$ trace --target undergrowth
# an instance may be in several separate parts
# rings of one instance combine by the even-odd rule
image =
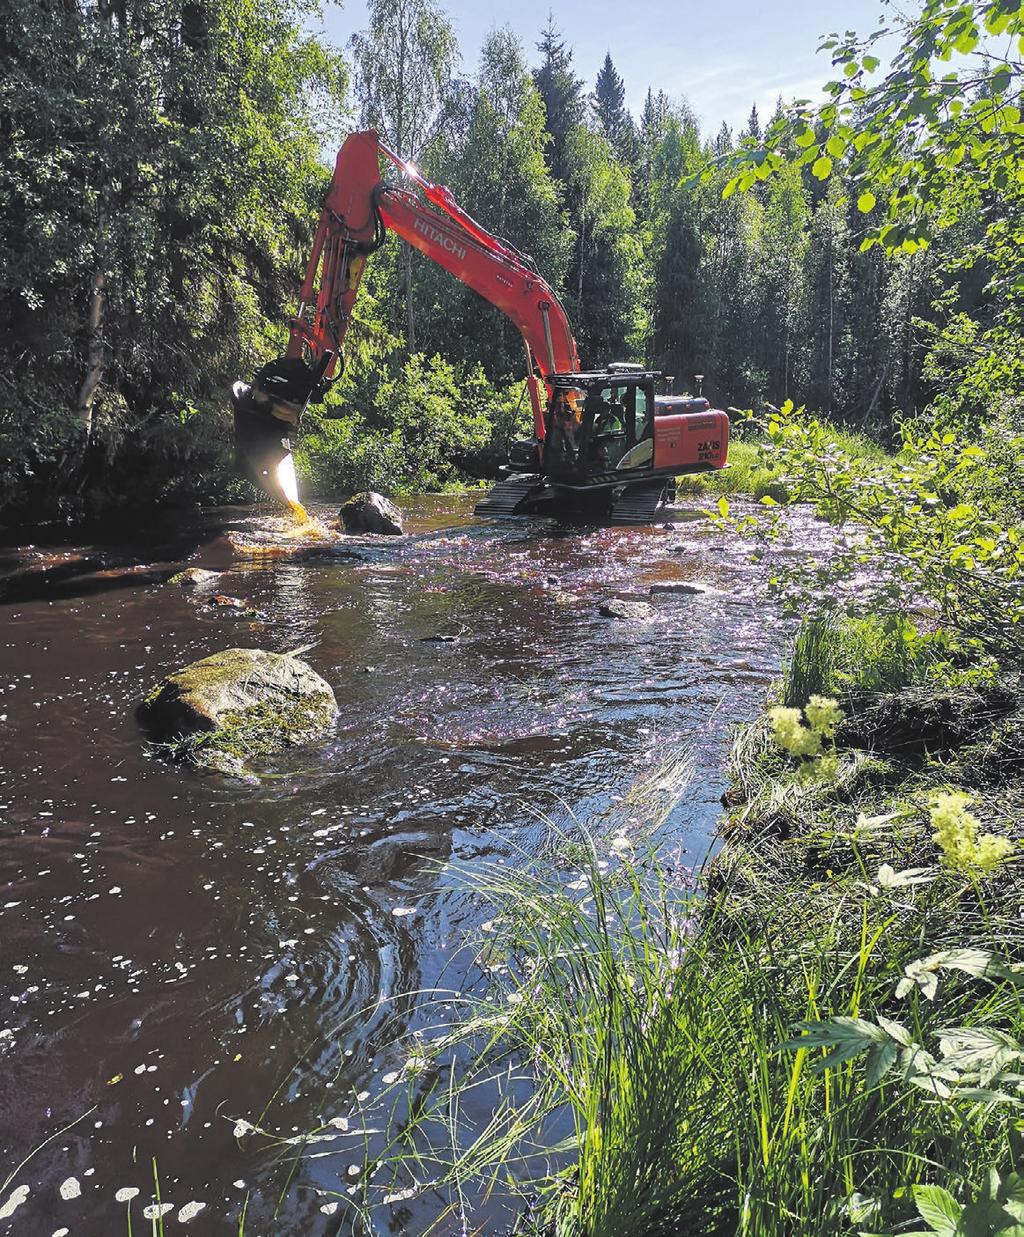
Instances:
[[[924,630],[903,613],[881,616],[872,614],[862,617],[827,615],[805,622],[797,634],[784,670],[781,702],[789,706],[808,700],[813,694],[838,695],[851,692],[896,692],[906,687],[925,685],[953,687],[985,685],[995,680],[996,665],[963,637],[956,639],[943,629]]]
[[[768,497],[778,503],[785,503],[789,497],[787,488],[780,476],[780,469],[766,463],[760,442],[735,437],[729,444],[727,468],[708,472],[682,475],[676,478],[676,490],[678,495],[696,495],[703,494],[748,496],[758,501]],[[828,432],[832,444],[855,458],[877,461],[887,458],[884,449],[866,436],[829,425]]]
[[[887,1231],[915,1215],[915,1189],[938,1185],[965,1199],[983,1187],[989,1168],[1009,1172],[1017,1156],[1018,1054],[1024,1057],[1019,926],[1009,908],[1017,883],[1008,869],[987,885],[940,869],[898,871],[858,842],[852,823],[842,841],[855,857],[849,878],[812,880],[799,898],[762,863],[756,873],[696,888],[665,867],[624,865],[613,880],[594,855],[581,889],[564,887],[549,871],[486,871],[479,891],[493,909],[490,951],[500,962],[492,992],[475,1002],[458,1026],[418,1049],[438,1082],[432,1091],[417,1080],[416,1119],[371,1170],[392,1197],[440,1187],[458,1212],[473,1189],[499,1177],[523,1191],[524,1213],[517,1231],[543,1237],[693,1234],[810,1235]],[[494,1093],[484,1128],[451,1117],[467,1094]],[[452,1053],[471,1049],[449,1084]]]

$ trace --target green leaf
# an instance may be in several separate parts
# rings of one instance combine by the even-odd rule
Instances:
[[[913,1193],[918,1212],[935,1233],[945,1237],[956,1237],[958,1224],[963,1210],[960,1204],[943,1188],[936,1186],[913,1186]]]
[[[867,190],[860,194],[857,200],[857,204],[858,210],[862,213],[868,213],[873,209],[876,204],[876,197],[871,191]]]
[[[812,172],[815,177],[820,180],[826,180],[832,172],[833,162],[831,158],[827,156],[820,156],[814,163],[812,167]]]
[[[836,159],[842,158],[845,153],[847,146],[846,141],[836,133],[827,138],[826,149],[831,156]]]
[[[730,505],[727,498],[724,495],[719,498],[717,505],[718,512],[723,519],[728,517],[730,509]]]
[[[1010,1173],[1002,1183],[999,1192],[1000,1198],[1016,1204],[1024,1204],[1024,1176],[1017,1173]]]
[[[957,970],[974,977],[1002,977],[1006,972],[1006,968],[1001,959],[991,951],[975,948],[962,948],[944,951],[931,957],[941,968]]]
[[[867,1060],[865,1079],[865,1084],[870,1090],[878,1085],[896,1062],[899,1054],[899,1046],[894,1042],[889,1042],[871,1050]]]
[[[913,1042],[909,1032],[899,1023],[892,1019],[879,1015],[878,1020],[879,1024],[894,1041],[905,1047],[910,1047]]]

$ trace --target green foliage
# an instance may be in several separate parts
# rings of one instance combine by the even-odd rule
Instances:
[[[641,247],[635,228],[636,217],[631,204],[631,187],[628,173],[614,158],[606,138],[578,125],[566,140],[567,188],[576,238],[568,279],[566,305],[576,326],[583,364],[598,365],[634,356],[632,348],[642,334],[643,322],[640,313],[642,280]]]
[[[625,104],[625,86],[612,61],[610,53],[606,53],[606,57],[597,75],[592,101],[593,114],[598,133],[605,138],[615,155],[624,165],[629,166],[635,161],[638,151],[638,136],[634,122]]]
[[[545,127],[550,139],[545,155],[550,172],[555,180],[564,181],[566,177],[565,153],[568,135],[584,119],[583,83],[572,70],[572,51],[554,24],[553,15],[549,15],[548,24],[542,32],[537,48],[541,55],[541,63],[534,71],[534,81],[545,109]]]
[[[813,694],[836,695],[896,692],[909,685],[956,685],[989,681],[993,668],[981,657],[976,643],[957,639],[944,629],[922,631],[907,615],[897,612],[882,616],[870,613],[861,617],[830,613],[804,621],[799,630],[783,672],[782,701],[789,706],[800,704]]]
[[[693,1232],[817,1235],[904,1228],[929,1195],[926,1182],[968,1198],[981,1193],[991,1170],[1011,1161],[1018,1104],[1016,1062],[1023,1053],[1019,974],[981,919],[962,906],[953,880],[887,869],[874,886],[833,879],[794,898],[794,889],[737,877],[721,892],[697,897],[665,869],[603,864],[597,843],[578,880],[542,869],[518,874],[491,868],[474,880],[492,914],[480,959],[495,980],[491,997],[468,1001],[455,1029],[443,1029],[424,1049],[438,1071],[454,1070],[454,1082],[419,1103],[417,1121],[384,1157],[393,1190],[411,1170],[415,1180],[451,1190],[465,1203],[474,1185],[516,1161],[540,1197],[533,1232],[600,1235]],[[464,1129],[458,1114],[466,1093],[494,1095],[487,1130]],[[942,980],[931,999],[914,983],[894,1002],[894,989],[919,965]],[[561,1169],[536,1149],[556,1123],[566,1132]]]
[[[930,1237],[935,1234],[945,1237],[1017,1237],[1024,1228],[1024,1180],[1016,1173],[1009,1173],[1004,1179],[994,1167],[986,1177],[977,1195],[964,1206],[955,1200],[949,1192],[937,1186],[918,1186],[914,1188],[914,1198],[920,1216],[929,1226],[927,1232],[907,1235],[909,1237]]]
[[[383,141],[398,153],[416,159],[437,130],[445,105],[445,96],[457,55],[457,45],[453,27],[438,5],[429,0],[373,0],[368,8],[366,29],[353,37],[352,48],[358,70],[357,89],[364,125],[377,129]]]
[[[401,156],[418,160],[443,133],[448,119],[451,79],[458,53],[455,31],[439,5],[432,0],[376,0],[368,6],[366,29],[354,35],[351,42],[357,70],[356,84],[363,126],[375,128],[389,147]],[[391,329],[404,333],[410,351],[416,351],[419,310],[414,280],[415,262],[413,249],[403,242],[377,257],[389,289]]]
[[[785,502],[786,494],[775,473],[764,465],[761,454],[756,444],[734,438],[729,444],[728,465],[725,469],[702,473],[685,474],[676,478],[677,494],[727,494],[748,496],[758,500],[770,495],[777,502]]]
[[[210,484],[204,478],[228,443],[222,419],[217,444],[193,432],[214,409],[223,409],[229,383],[270,349],[287,299],[283,273],[297,263],[308,234],[309,213],[323,187],[317,150],[346,80],[339,58],[304,31],[313,8],[284,0],[255,7],[230,0],[110,5],[46,6],[14,0],[0,53],[0,208],[5,220],[0,300],[7,328],[0,343],[0,429],[5,447],[0,493],[34,506],[41,517],[95,513],[124,501],[167,501],[180,486]]]
[[[874,223],[863,244],[914,252],[927,244],[933,228],[949,222],[948,213],[957,209],[948,191],[965,180],[1000,197],[1017,185],[1022,127],[1020,105],[1022,67],[1013,50],[1024,36],[1024,18],[1017,0],[983,0],[971,4],[955,0],[928,0],[918,12],[894,13],[891,22],[862,39],[851,33],[830,36],[822,45],[842,75],[825,87],[830,101],[815,109],[806,100],[792,105],[769,129],[762,144],[752,138],[733,162],[739,169],[729,185],[747,189],[794,161],[826,180],[839,160],[860,213],[872,214],[880,197],[886,202],[886,217]],[[875,51],[896,39],[897,46],[886,71],[877,77],[881,62]]]
[[[572,236],[566,233],[555,184],[545,162],[544,109],[517,38],[507,28],[491,31],[481,50],[478,72],[464,130],[459,132],[452,148],[436,152],[437,175],[453,189],[463,207],[488,228],[531,255],[548,281],[557,287],[566,273]],[[524,374],[523,339],[505,316],[439,269],[422,262],[416,278],[420,344],[471,365],[483,364],[491,378],[503,380]]]
[[[481,368],[457,368],[442,358],[415,353],[377,375],[374,384],[350,384],[342,398],[346,408],[354,404],[357,410],[338,419],[309,416],[296,460],[304,481],[318,494],[331,497],[365,488],[396,494],[441,489],[458,481],[460,460],[489,446],[495,434],[513,435],[523,389],[499,392],[488,383]]]

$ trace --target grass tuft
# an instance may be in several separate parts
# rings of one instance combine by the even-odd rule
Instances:
[[[939,1179],[958,1196],[978,1188],[988,1168],[1013,1162],[1014,1107],[960,1098],[952,1075],[932,1094],[898,1051],[856,1062],[888,1025],[905,1029],[918,1064],[939,1058],[939,1029],[983,1027],[1015,1044],[1024,1031],[1019,990],[990,908],[938,871],[886,891],[860,880],[813,882],[800,898],[764,870],[711,896],[662,866],[603,873],[594,854],[583,891],[566,888],[546,871],[485,873],[481,891],[494,911],[495,949],[508,960],[493,989],[433,1052],[462,1054],[450,1088],[422,1118],[418,1137],[442,1133],[449,1146],[416,1150],[415,1167],[433,1166],[431,1186],[457,1195],[460,1210],[476,1189],[499,1177],[534,1197],[517,1231],[539,1237],[625,1237],[692,1234],[824,1237],[858,1229],[850,1220],[865,1205],[879,1232],[913,1218],[913,1188]],[[486,1088],[494,1092],[485,1129],[466,1129],[457,1118],[459,1098]],[[820,1037],[853,1026],[864,1038],[857,1051],[801,1046],[804,1025]],[[930,998],[914,977],[919,960],[941,952],[954,960]],[[955,974],[955,951],[969,944],[987,958],[984,981]]]

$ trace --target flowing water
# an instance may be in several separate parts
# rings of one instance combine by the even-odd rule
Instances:
[[[744,548],[680,508],[655,528],[560,528],[549,522],[475,520],[469,497],[429,497],[407,504],[408,538],[367,551],[367,561],[238,560],[219,529],[266,527],[268,518],[231,512],[201,529],[163,527],[122,548],[23,549],[6,555],[0,694],[0,1179],[38,1148],[0,1193],[0,1233],[98,1235],[124,1233],[130,1205],[136,1232],[150,1231],[140,1209],[152,1201],[155,1156],[169,1232],[235,1233],[247,1197],[246,1235],[346,1233],[345,1208],[321,1210],[349,1188],[363,1148],[342,1136],[289,1174],[255,1137],[235,1138],[236,1121],[256,1120],[273,1098],[267,1122],[286,1137],[370,1102],[396,1061],[391,1044],[423,1015],[413,990],[479,988],[483,979],[464,944],[489,912],[471,892],[474,866],[538,854],[577,819],[600,827],[633,785],[685,748],[693,771],[656,841],[698,862],[711,841],[726,780],[730,723],[753,715],[778,665],[784,629]],[[325,742],[272,760],[251,783],[187,771],[147,747],[134,714],[141,697],[163,673],[231,645],[297,650],[335,687],[341,717]],[[429,1194],[382,1217],[380,1232],[422,1232],[441,1205]],[[656,608],[650,622],[602,618],[597,605],[607,596],[642,597]],[[183,562],[226,571],[208,592],[162,582]],[[500,1232],[510,1219],[501,1197],[474,1214],[475,1231]],[[789,553],[821,537],[810,520],[795,529]],[[245,599],[246,609],[207,604],[211,591]],[[689,582],[708,587],[705,593],[649,590]],[[129,1205],[115,1195],[127,1188],[142,1191]],[[453,1218],[439,1232],[464,1231]]]

